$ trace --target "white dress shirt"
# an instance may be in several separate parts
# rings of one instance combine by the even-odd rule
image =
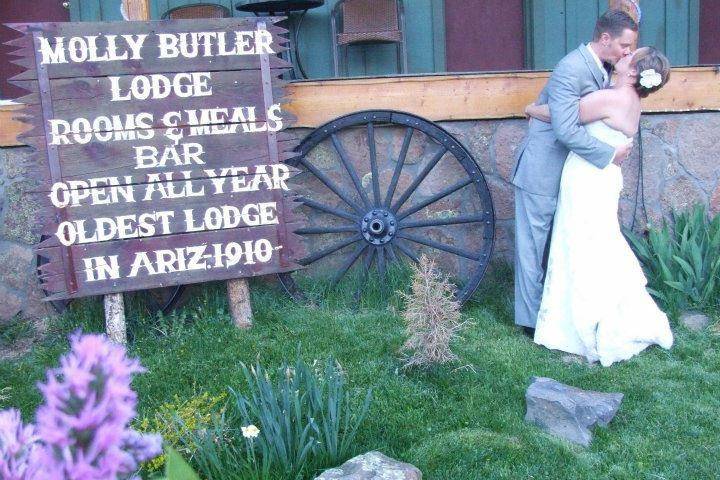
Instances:
[[[607,73],[602,62],[598,56],[591,47],[591,43],[587,43],[587,47],[603,75],[603,88],[607,87],[609,83],[608,73]]]

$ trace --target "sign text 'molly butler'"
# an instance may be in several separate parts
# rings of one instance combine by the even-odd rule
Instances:
[[[192,32],[125,35],[92,35],[65,37],[54,37],[52,40],[41,36],[39,40],[43,64],[102,62],[143,59],[142,48],[154,41],[154,46],[157,50],[154,56],[159,59],[182,57],[190,59],[198,57],[273,54],[271,33],[264,28],[250,31],[218,32]]]

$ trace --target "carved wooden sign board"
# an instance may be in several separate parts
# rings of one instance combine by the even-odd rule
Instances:
[[[292,157],[296,139],[284,130],[293,121],[283,109],[284,82],[279,77],[289,65],[277,55],[285,48],[284,30],[276,25],[279,17],[132,22],[8,24],[23,35],[7,44],[17,47],[15,62],[26,69],[11,82],[31,92],[20,100],[25,106],[19,118],[32,126],[18,138],[35,149],[28,163],[40,186],[33,198],[38,204],[37,232],[45,236],[36,251],[48,261],[39,272],[51,300],[251,276],[294,270],[300,243],[293,231],[296,227],[287,181],[294,171],[282,161]]]

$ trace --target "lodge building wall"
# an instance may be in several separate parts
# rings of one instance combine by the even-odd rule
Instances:
[[[682,210],[698,202],[706,205],[713,214],[720,214],[720,160],[718,155],[720,142],[720,112],[648,114],[642,117],[642,195],[637,195],[640,169],[640,143],[637,136],[633,153],[623,167],[624,186],[618,213],[624,225],[634,224],[636,230],[641,231],[648,222],[657,225],[674,210]],[[35,276],[35,258],[31,246],[39,240],[30,230],[37,216],[37,206],[30,201],[27,193],[35,184],[35,180],[27,175],[23,165],[29,147],[0,147],[0,323],[9,321],[17,316],[36,319],[52,313],[47,303],[41,301],[43,295]],[[494,260],[513,262],[514,199],[512,186],[509,182],[514,168],[515,151],[526,132],[527,121],[521,119],[443,121],[438,123],[457,138],[471,153],[486,178],[494,203],[496,222]],[[312,129],[297,129],[302,137]]]

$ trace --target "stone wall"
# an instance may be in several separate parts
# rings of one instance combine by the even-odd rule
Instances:
[[[634,222],[636,231],[644,229],[648,222],[656,226],[674,210],[683,210],[696,203],[706,204],[713,214],[720,214],[720,111],[682,114],[645,114],[641,120],[642,154],[642,183],[638,189],[640,166],[640,139],[636,135],[633,153],[623,166],[624,185],[619,212],[624,225],[629,226]],[[492,193],[497,221],[496,236],[496,255],[509,261],[513,260],[514,196],[510,181],[515,165],[515,151],[525,135],[527,122],[523,120],[497,120],[499,121],[444,122],[440,124],[458,138],[473,154],[486,177]]]
[[[25,159],[32,150],[27,147],[0,148],[0,323],[9,321],[19,315],[25,318],[40,318],[52,312],[49,304],[41,301],[43,295],[35,276],[35,258],[32,247],[40,238],[31,232],[35,217],[36,208],[27,194],[36,184],[34,180],[26,176],[23,165]]]
[[[643,195],[637,196],[640,165],[640,143],[636,137],[634,152],[623,168],[625,184],[620,207],[620,215],[624,224],[631,225],[634,213],[636,229],[645,228],[646,219],[655,224],[669,215],[672,209],[684,209],[696,202],[706,204],[714,214],[720,213],[720,162],[718,155],[720,140],[720,113],[707,113],[645,115],[642,120],[642,174]],[[42,294],[36,283],[32,247],[38,238],[30,232],[34,217],[34,205],[24,194],[33,184],[33,180],[25,176],[21,160],[29,153],[25,147],[0,148],[0,321],[19,316],[37,318],[51,312],[46,303],[40,301]],[[526,120],[479,121],[441,122],[442,126],[451,133],[472,153],[488,183],[494,203],[496,223],[494,259],[513,260],[513,189],[509,181],[514,168],[514,153],[526,132]],[[420,194],[426,196],[450,185],[461,172],[454,170],[434,172],[420,190]],[[314,158],[327,175],[339,181],[343,173],[330,147],[321,145]],[[403,131],[377,128],[376,134],[379,156],[384,152],[398,152]],[[348,133],[343,139],[349,154],[357,161],[367,162],[367,144],[361,129],[354,133]],[[428,154],[430,146],[421,142],[412,144],[399,189],[411,182],[413,173],[421,166],[410,164]],[[428,209],[427,216],[440,216],[458,206],[460,200],[446,200]],[[381,168],[380,183],[385,188],[393,171],[389,163]],[[361,180],[367,190],[371,192],[371,178],[366,173]],[[323,188],[318,184],[307,183],[306,188]]]

